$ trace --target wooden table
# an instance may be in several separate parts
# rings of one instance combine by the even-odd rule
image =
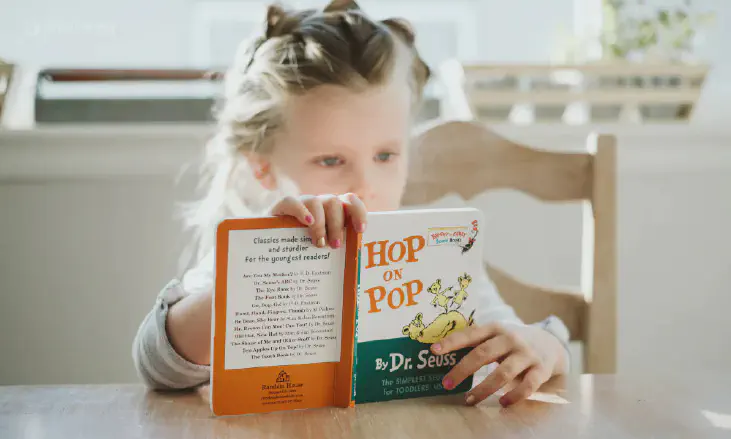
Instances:
[[[552,381],[533,399],[503,410],[494,397],[476,407],[463,407],[461,398],[449,397],[361,405],[353,409],[326,409],[213,419],[203,392],[155,394],[146,392],[141,386],[102,386],[0,387],[0,439],[69,438],[168,438],[173,439],[196,438],[432,438],[466,439],[471,438],[613,438],[684,438],[731,438],[731,378],[724,375],[693,374],[687,383],[648,376],[586,376]]]

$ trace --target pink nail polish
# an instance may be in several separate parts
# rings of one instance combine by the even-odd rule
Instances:
[[[445,378],[443,382],[443,387],[448,390],[451,390],[454,384],[453,380],[449,378]]]
[[[432,346],[432,350],[436,353],[438,353],[440,352],[442,348],[440,344],[438,343],[437,343]]]
[[[364,223],[358,223],[356,230],[360,233],[366,232],[365,231],[366,227]]]
[[[313,220],[312,216],[308,215],[309,216],[306,216],[305,220],[307,224],[312,224]]]
[[[336,239],[333,243],[333,247],[336,249],[340,247],[341,246],[341,242],[340,239]]]

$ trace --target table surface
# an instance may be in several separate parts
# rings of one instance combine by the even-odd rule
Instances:
[[[179,393],[154,393],[136,385],[38,386],[18,386],[0,387],[0,438],[175,438],[355,438],[487,438],[633,438],[731,438],[731,378],[725,375],[694,374],[685,381],[659,378],[655,376],[589,375],[553,380],[531,398],[504,410],[493,396],[476,407],[463,406],[461,396],[439,397],[365,404],[349,409],[318,409],[234,417],[216,418],[211,415],[206,397],[208,389]]]

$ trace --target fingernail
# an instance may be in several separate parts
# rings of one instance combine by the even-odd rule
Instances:
[[[333,243],[333,248],[337,249],[338,248],[340,247],[341,243],[340,239],[336,239]]]
[[[365,223],[358,223],[356,229],[359,233],[361,233],[365,232],[366,227]]]
[[[323,248],[326,244],[326,241],[324,237],[320,237],[317,242],[317,247]]]
[[[448,390],[451,390],[454,384],[453,380],[450,378],[445,378],[443,382],[443,387]]]
[[[313,217],[309,215],[305,217],[305,220],[307,224],[312,224],[313,220]]]
[[[510,404],[510,402],[504,397],[499,399],[499,402],[502,407],[507,408]]]
[[[440,344],[438,343],[437,343],[432,346],[432,350],[436,353],[440,352],[442,348]]]
[[[476,398],[472,394],[468,394],[465,401],[467,405],[473,405],[475,402]]]

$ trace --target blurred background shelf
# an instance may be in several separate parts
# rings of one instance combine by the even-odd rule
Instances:
[[[600,63],[576,65],[532,64],[499,65],[495,64],[473,64],[450,60],[440,68],[443,91],[442,114],[446,116],[473,117],[487,123],[516,123],[520,124],[551,123],[583,124],[601,122],[636,123],[688,123],[701,94],[710,67],[703,65],[627,63]]]

